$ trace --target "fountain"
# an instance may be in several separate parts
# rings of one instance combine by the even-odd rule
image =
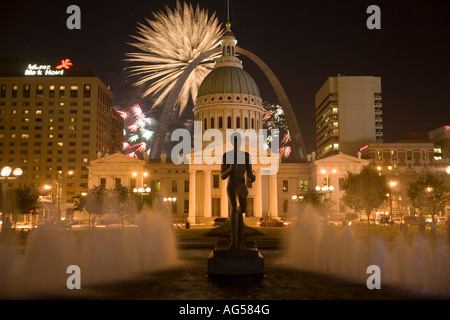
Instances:
[[[450,297],[450,276],[447,271],[450,267],[450,249],[446,240],[440,239],[433,241],[419,234],[409,243],[401,234],[395,243],[391,244],[386,243],[381,237],[373,237],[368,241],[363,241],[354,235],[353,227],[330,227],[326,221],[320,220],[313,210],[309,210],[299,215],[299,219],[297,224],[290,234],[287,246],[287,252],[283,262],[289,268],[325,273],[365,284],[369,276],[366,272],[369,265],[376,265],[380,267],[381,273],[381,289],[385,285],[407,289],[418,294]]]
[[[66,279],[71,275],[67,273],[67,267],[71,265],[79,265],[81,272],[81,287],[88,285],[122,280],[133,277],[142,272],[150,272],[168,268],[175,265],[177,260],[175,241],[171,226],[170,220],[165,213],[146,213],[139,215],[137,227],[128,227],[124,229],[96,229],[89,231],[78,231],[58,229],[52,225],[44,225],[34,230],[27,240],[24,253],[20,253],[19,249],[0,244],[0,294],[4,298],[21,298],[47,296],[67,294],[69,291],[66,285]]]

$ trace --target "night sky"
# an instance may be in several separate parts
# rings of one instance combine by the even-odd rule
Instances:
[[[384,142],[394,142],[404,137],[405,133],[415,131],[429,131],[444,125],[450,125],[450,4],[449,0],[409,1],[366,1],[362,0],[332,1],[267,1],[231,0],[230,12],[233,31],[240,46],[254,53],[264,60],[279,78],[293,106],[309,153],[315,150],[315,119],[314,95],[329,76],[345,75],[382,76]],[[0,56],[38,57],[57,61],[68,58],[73,62],[86,62],[111,89],[115,96],[114,104],[118,110],[139,102],[144,110],[149,110],[153,98],[140,99],[141,88],[131,87],[132,80],[123,69],[130,65],[124,61],[126,52],[137,51],[127,43],[134,41],[129,35],[135,35],[137,22],[143,23],[146,17],[152,18],[152,11],[164,10],[164,4],[174,7],[176,0],[121,1],[3,1],[0,10]],[[257,82],[264,100],[278,103],[269,83],[256,65],[245,57],[241,57],[245,68]],[[221,22],[226,22],[226,0],[203,0],[191,2],[216,13]],[[66,26],[66,7],[75,3],[81,7],[81,30],[68,30]],[[366,28],[367,6],[375,4],[381,8],[381,30],[370,30]],[[192,108],[188,108],[182,118],[193,118]],[[181,120],[175,125],[183,125]]]

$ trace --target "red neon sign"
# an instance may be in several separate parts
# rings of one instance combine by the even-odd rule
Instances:
[[[370,146],[366,145],[362,147],[361,146],[360,151],[362,151],[366,149]]]
[[[70,62],[70,59],[64,59],[66,60],[61,60],[61,65],[56,66],[56,70],[57,68],[58,70],[64,68],[64,69],[68,69],[72,66],[74,65]]]

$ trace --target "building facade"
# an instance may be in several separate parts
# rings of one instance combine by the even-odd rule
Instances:
[[[46,185],[54,200],[65,205],[74,196],[86,190],[88,186],[88,165],[90,160],[96,159],[98,154],[114,153],[122,149],[123,133],[123,120],[112,106],[113,94],[97,75],[84,63],[72,62],[68,59],[50,62],[40,61],[3,59],[0,63],[0,166],[20,167],[23,171],[22,177],[9,186],[20,183],[34,184],[41,188]]]
[[[365,144],[383,141],[382,99],[381,88],[381,78],[369,76],[340,76],[336,77],[329,77],[316,94],[315,98],[316,116],[316,135],[317,157],[322,158],[342,152],[349,155],[356,156],[360,147]]]
[[[435,159],[435,145],[432,143],[408,142],[400,142],[396,143],[377,143],[365,145],[361,149],[362,158],[367,160],[379,170],[380,174],[386,175],[391,191],[393,214],[397,216],[402,216],[416,213],[411,211],[412,204],[407,195],[407,188],[412,181],[416,180],[418,176],[428,173],[433,173],[445,179],[450,183],[449,175],[447,174],[446,169],[450,164],[449,159]],[[386,202],[385,207],[391,206]]]

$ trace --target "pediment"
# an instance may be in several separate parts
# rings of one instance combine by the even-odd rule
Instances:
[[[336,164],[358,164],[365,165],[369,163],[369,160],[365,159],[362,159],[348,155],[341,153],[339,154],[327,157],[322,159],[316,160],[313,162],[317,165]]]
[[[108,155],[90,161],[90,165],[108,164],[144,164],[147,162],[146,161],[130,157],[124,154],[120,153],[114,153],[116,154]]]

